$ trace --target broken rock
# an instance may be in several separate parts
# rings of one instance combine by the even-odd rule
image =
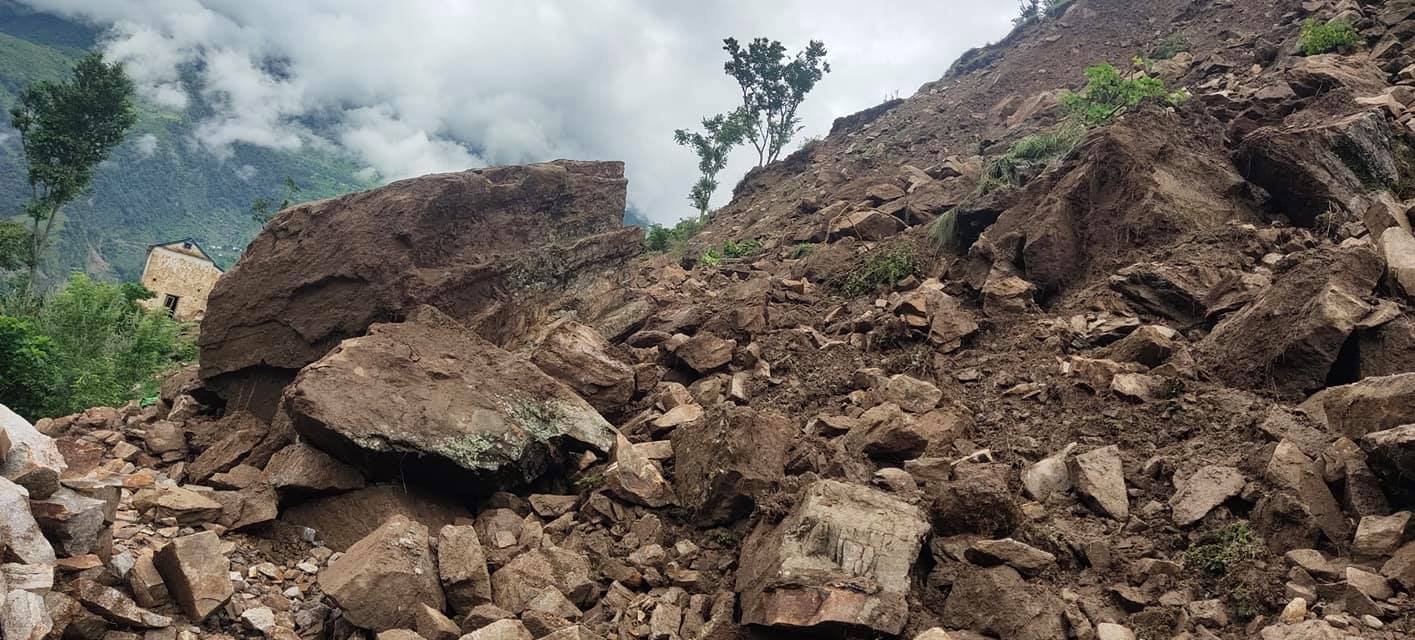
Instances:
[[[674,503],[676,499],[672,485],[665,480],[659,467],[651,460],[638,451],[623,435],[617,435],[612,464],[604,472],[605,485],[610,492],[621,499],[653,508],[661,508]]]
[[[221,551],[222,543],[216,533],[207,531],[174,539],[154,555],[153,561],[171,596],[181,607],[184,613],[194,621],[201,621],[226,603],[235,592],[229,576],[230,563]]]
[[[966,570],[954,583],[944,607],[943,620],[947,626],[1014,640],[1051,640],[1067,637],[1067,627],[1063,613],[1063,603],[1043,586],[1026,582],[1016,570],[1007,566],[998,566],[990,568]]]
[[[322,492],[354,490],[364,487],[365,480],[359,471],[335,459],[322,451],[303,443],[296,443],[277,451],[271,458],[265,469],[268,481],[278,490],[289,492]]]
[[[875,489],[823,479],[810,485],[791,514],[780,525],[761,524],[744,545],[737,581],[743,623],[805,630],[835,623],[898,635],[908,618],[909,575],[929,526],[921,510]]]
[[[29,502],[24,488],[0,476],[0,549],[4,549],[0,560],[12,558],[29,565],[53,565],[57,559],[54,549],[44,535],[31,512]]]
[[[490,602],[492,598],[491,583],[486,558],[475,528],[467,525],[449,525],[440,528],[437,550],[438,570],[448,603],[454,612],[465,613],[478,604]]]
[[[59,477],[68,467],[53,439],[41,433],[26,420],[3,405],[0,405],[0,428],[9,444],[9,450],[0,460],[0,476],[25,488],[33,499],[45,499],[59,488]]]
[[[295,429],[328,453],[390,477],[413,476],[447,486],[446,478],[459,476],[477,480],[499,479],[513,484],[531,482],[557,461],[569,444],[608,452],[613,444],[613,430],[601,415],[575,393],[522,358],[515,356],[476,336],[431,307],[421,307],[406,322],[374,325],[366,336],[349,339],[324,358],[303,370],[286,393],[286,401]],[[405,466],[401,463],[409,451],[422,456],[418,464]],[[483,481],[465,485],[486,486]]]
[[[497,570],[491,577],[493,598],[497,606],[516,614],[523,612],[534,598],[547,588],[555,589],[579,606],[590,604],[589,599],[593,592],[588,560],[581,554],[556,547],[546,547],[521,554],[505,566]]]
[[[1122,459],[1117,446],[1112,445],[1076,455],[1071,464],[1072,476],[1077,492],[1101,514],[1124,523],[1129,516],[1129,506]]]
[[[531,360],[545,373],[572,388],[600,412],[618,412],[629,402],[635,390],[635,378],[633,368],[610,355],[611,347],[602,335],[593,328],[568,320],[555,325],[531,356]]]
[[[688,508],[702,525],[710,525],[727,523],[750,513],[757,499],[783,477],[787,450],[793,436],[790,420],[780,414],[731,405],[726,405],[716,409],[703,420],[676,428],[671,439],[675,456],[675,489],[681,506]]]
[[[44,500],[31,500],[30,509],[40,527],[57,546],[57,550],[61,555],[69,557],[91,553],[99,543],[100,533],[104,528],[107,503],[102,500],[86,497],[72,490],[62,487]]]
[[[1184,480],[1170,500],[1170,505],[1176,525],[1184,527],[1199,521],[1213,509],[1232,497],[1237,496],[1246,484],[1246,480],[1241,472],[1233,467],[1211,465],[1202,468]]]
[[[358,626],[376,631],[413,627],[419,603],[442,609],[445,602],[429,543],[427,527],[397,514],[386,520],[380,527],[352,546],[338,559],[330,563],[319,575],[319,585],[344,611],[347,618]]]

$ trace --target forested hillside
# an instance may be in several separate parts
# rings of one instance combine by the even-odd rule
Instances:
[[[281,199],[286,176],[302,187],[301,199],[325,197],[369,186],[354,175],[357,168],[349,159],[310,149],[295,154],[239,145],[224,161],[195,145],[191,138],[195,126],[209,109],[196,91],[188,92],[193,98],[186,112],[173,112],[142,103],[139,122],[106,164],[99,169],[90,193],[68,207],[46,274],[53,281],[79,269],[104,278],[136,279],[148,244],[190,236],[200,241],[217,260],[229,265],[258,230],[247,210],[258,197]],[[33,11],[6,0],[0,0],[0,107],[7,112],[19,90],[33,81],[63,77],[75,60],[94,45],[102,34],[87,26]],[[17,214],[28,193],[19,141],[6,117],[0,119],[0,215]]]

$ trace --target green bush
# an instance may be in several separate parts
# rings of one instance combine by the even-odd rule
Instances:
[[[922,271],[912,246],[905,244],[897,244],[880,250],[873,254],[859,266],[848,274],[840,285],[840,290],[846,295],[853,297],[865,295],[893,285],[907,277],[917,275]]]
[[[53,359],[53,341],[38,332],[33,323],[25,319],[0,315],[0,401],[14,411],[24,416],[41,416],[58,386],[58,371]]]
[[[1199,544],[1191,546],[1184,554],[1185,564],[1210,575],[1217,576],[1226,575],[1235,563],[1258,557],[1260,549],[1259,544],[1254,538],[1248,524],[1239,522],[1209,533],[1202,537]]]
[[[1129,79],[1108,62],[1089,67],[1085,73],[1088,80],[1087,86],[1080,93],[1067,91],[1061,97],[1061,102],[1086,126],[1098,126],[1108,122],[1117,115],[1137,105],[1144,99],[1154,97],[1161,98],[1172,104],[1177,104],[1188,98],[1186,92],[1169,92],[1161,79],[1143,73]]]
[[[710,267],[717,266],[725,259],[736,259],[751,256],[761,251],[762,245],[760,241],[755,239],[749,239],[738,242],[729,239],[719,247],[708,247],[700,257],[699,262]]]
[[[98,282],[76,273],[60,291],[35,308],[17,308],[5,310],[12,315],[0,315],[0,366],[5,374],[2,386],[5,404],[31,419],[69,414],[95,406],[112,406],[154,394],[160,373],[196,358],[195,347],[182,337],[181,326],[164,313],[143,308],[138,302],[153,295],[135,284],[116,285]],[[10,405],[12,396],[21,399]]]
[[[660,252],[680,251],[685,243],[702,230],[705,225],[705,219],[697,217],[683,218],[672,227],[667,227],[657,224],[651,224],[646,235],[645,244],[648,250],[654,252]]]
[[[1324,22],[1312,17],[1304,23],[1300,35],[1299,48],[1301,53],[1308,56],[1320,54],[1354,46],[1359,42],[1360,36],[1354,27],[1349,23],[1343,20],[1335,20]]]
[[[1158,42],[1155,47],[1150,53],[1148,57],[1153,60],[1167,60],[1171,59],[1178,54],[1189,50],[1189,43],[1183,34],[1179,33],[1174,33]]]

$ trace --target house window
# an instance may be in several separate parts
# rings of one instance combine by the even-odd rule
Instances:
[[[169,294],[165,295],[163,305],[169,315],[173,315],[176,313],[180,299],[180,297],[174,295]]]

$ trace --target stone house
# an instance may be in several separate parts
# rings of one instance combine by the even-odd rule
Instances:
[[[154,293],[156,297],[144,302],[149,308],[164,308],[178,321],[198,320],[203,317],[207,306],[207,297],[216,282],[224,272],[194,239],[188,238],[183,240],[150,245],[141,280],[141,284]]]

